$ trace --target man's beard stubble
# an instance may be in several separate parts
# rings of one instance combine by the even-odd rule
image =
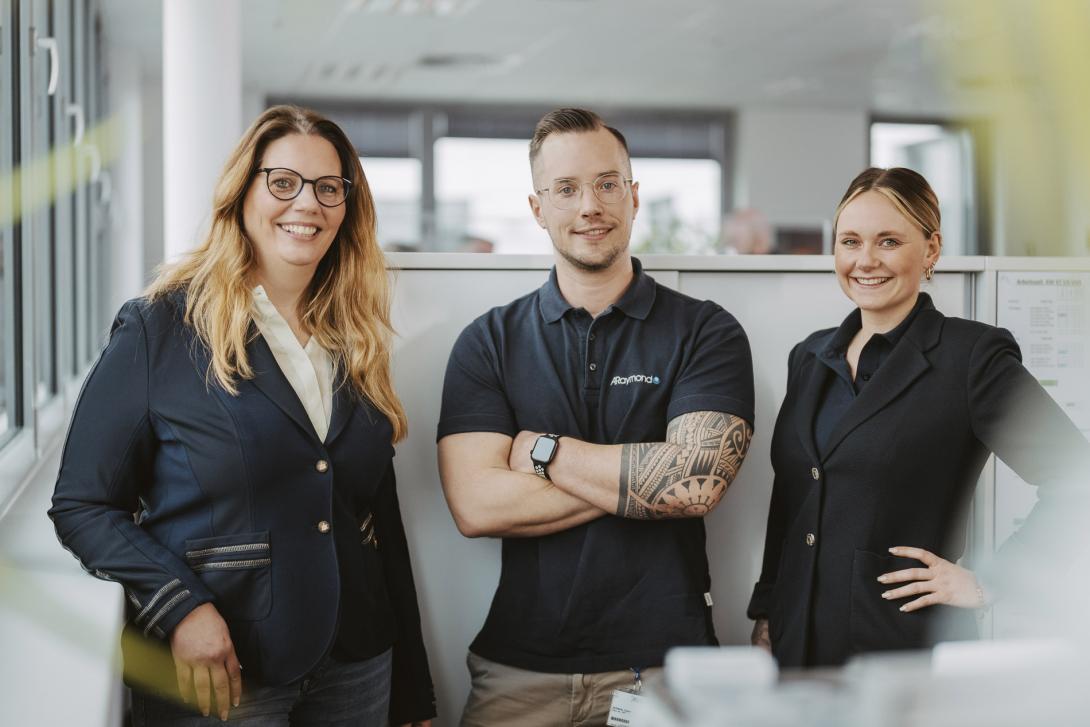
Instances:
[[[588,260],[580,258],[565,250],[558,246],[554,240],[553,244],[554,248],[560,255],[563,258],[574,267],[585,272],[596,272],[609,269],[623,251],[627,249],[627,245],[619,245],[610,248],[604,258],[597,260]]]

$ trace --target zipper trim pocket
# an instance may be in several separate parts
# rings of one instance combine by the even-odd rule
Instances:
[[[238,553],[256,551],[268,551],[270,546],[269,543],[251,543],[249,544],[243,544],[219,546],[190,551],[185,552],[186,558],[202,558],[215,555]]]
[[[265,558],[263,559],[240,560],[234,561],[219,561],[202,563],[192,567],[195,572],[200,572],[210,570],[245,569],[262,567],[271,565],[271,559]]]

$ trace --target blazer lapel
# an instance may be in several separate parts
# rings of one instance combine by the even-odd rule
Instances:
[[[941,331],[943,315],[932,308],[921,311],[870,382],[836,425],[825,450],[825,459],[829,458],[846,436],[897,398],[932,366],[924,353],[937,343]]]
[[[341,433],[351,418],[357,405],[349,383],[341,382],[334,390],[332,400],[332,409],[330,422],[325,442],[326,446],[331,444]]]
[[[815,351],[813,347],[809,350],[813,356],[810,371],[805,374],[805,381],[801,385],[801,394],[799,399],[795,422],[797,434],[802,443],[809,462],[819,462],[814,434],[814,424],[818,406],[827,383],[827,378],[833,375],[832,371],[818,360],[820,353],[820,344],[814,344],[819,347]]]
[[[263,336],[257,335],[247,347],[250,363],[254,371],[253,385],[257,388],[275,404],[304,431],[317,440],[317,435],[302,403],[281,370]]]

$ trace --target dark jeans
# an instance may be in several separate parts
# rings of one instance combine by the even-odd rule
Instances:
[[[271,687],[247,684],[243,673],[243,690],[240,707],[231,709],[228,723],[244,727],[386,727],[391,683],[391,650],[378,656],[361,662],[342,663],[327,657],[305,678],[282,687]],[[178,704],[134,691],[132,713],[134,727],[209,727],[223,724],[217,716],[204,717],[191,705]]]

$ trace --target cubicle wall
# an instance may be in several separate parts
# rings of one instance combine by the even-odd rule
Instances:
[[[444,723],[453,724],[469,688],[464,662],[466,648],[482,624],[499,576],[500,542],[494,539],[466,539],[457,532],[446,506],[437,474],[435,438],[443,376],[449,351],[461,330],[478,315],[538,287],[547,278],[551,257],[435,254],[402,254],[390,256],[397,270],[394,322],[400,336],[395,349],[395,380],[410,420],[410,436],[398,448],[396,462],[400,492],[423,611],[424,627]],[[645,269],[658,281],[693,297],[717,301],[740,321],[749,337],[754,359],[756,403],[756,434],[741,473],[718,508],[706,519],[716,630],[722,644],[747,644],[751,626],[744,609],[759,572],[772,475],[768,454],[773,423],[785,391],[787,355],[793,345],[815,329],[838,325],[852,307],[834,279],[831,257],[706,257],[642,256]],[[972,317],[976,279],[984,270],[983,258],[944,259],[934,280],[923,287],[947,315]]]

